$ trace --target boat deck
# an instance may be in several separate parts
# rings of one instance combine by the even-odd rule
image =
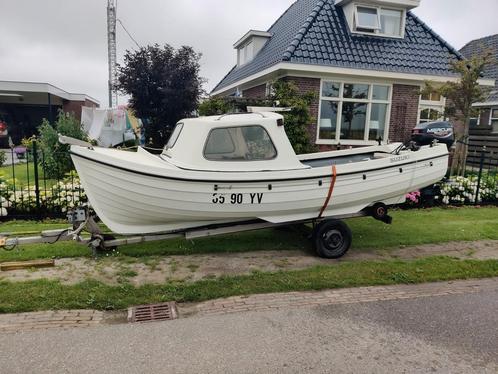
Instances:
[[[348,164],[353,163],[368,161],[375,159],[375,153],[367,153],[352,155],[335,157],[321,158],[319,159],[301,160],[302,164],[315,168],[327,166]]]

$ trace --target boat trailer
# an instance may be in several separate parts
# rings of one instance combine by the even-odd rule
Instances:
[[[291,226],[302,224],[312,224],[313,228],[311,238],[318,255],[325,258],[334,259],[342,257],[350,248],[352,241],[352,234],[348,226],[342,221],[345,219],[370,216],[387,224],[392,224],[392,219],[388,214],[387,206],[380,203],[357,213],[317,219],[279,223],[272,223],[264,221],[256,221],[236,222],[229,224],[211,226],[162,234],[157,234],[116,237],[111,233],[104,232],[97,223],[97,215],[87,207],[79,208],[68,212],[67,219],[72,226],[64,229],[42,231],[37,236],[14,236],[16,233],[0,233],[0,248],[9,251],[26,244],[52,244],[62,241],[72,241],[87,246],[92,250],[92,254],[96,258],[99,252],[113,251],[120,246],[181,238],[188,240],[272,228]]]

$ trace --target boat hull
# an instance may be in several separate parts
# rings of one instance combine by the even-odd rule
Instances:
[[[390,156],[353,165],[337,165],[334,172],[331,165],[292,173],[267,172],[253,173],[252,178],[240,177],[243,173],[235,173],[221,178],[219,173],[183,173],[172,170],[159,173],[139,165],[125,165],[112,155],[107,154],[102,158],[98,151],[76,146],[72,146],[72,157],[86,193],[93,208],[104,223],[114,232],[125,235],[157,233],[179,231],[216,224],[257,219],[275,223],[290,222],[318,218],[323,209],[322,217],[356,213],[378,202],[390,205],[403,202],[407,193],[432,184],[442,179],[447,171],[448,158],[446,149],[439,147],[413,152],[409,156]],[[326,205],[328,194],[331,198]]]

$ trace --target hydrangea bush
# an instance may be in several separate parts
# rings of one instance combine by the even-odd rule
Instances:
[[[477,195],[478,180],[478,176],[474,175],[470,175],[466,177],[458,176],[448,178],[435,185],[435,190],[439,192],[435,194],[434,199],[437,203],[445,205],[483,204],[498,203],[498,175],[494,174],[484,174],[481,180],[481,184]],[[424,200],[419,191],[406,195],[406,206],[412,206],[423,205]]]
[[[79,206],[87,202],[87,198],[76,172],[71,172],[61,181],[51,186],[44,187],[40,187],[40,204],[43,209],[49,212],[56,213],[64,213],[69,209]],[[19,187],[18,181],[14,192],[14,180],[3,180],[0,176],[0,217],[6,217],[9,211],[15,211],[16,214],[27,214],[36,211],[36,194],[34,186],[24,187]]]

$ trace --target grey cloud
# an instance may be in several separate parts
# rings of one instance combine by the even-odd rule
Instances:
[[[107,102],[106,0],[0,0],[0,80],[25,80],[49,82],[69,91],[86,93],[100,100],[104,106]],[[210,90],[235,63],[235,52],[231,45],[249,29],[267,29],[293,0],[182,0],[118,0],[118,16],[140,44],[169,43],[176,47],[190,45],[203,54],[201,75],[209,80],[205,89]],[[495,17],[498,12],[498,2],[494,0],[422,0],[422,5],[414,12],[458,49],[473,39],[498,32]],[[134,48],[134,44],[118,25],[118,60],[122,60],[125,50]]]

